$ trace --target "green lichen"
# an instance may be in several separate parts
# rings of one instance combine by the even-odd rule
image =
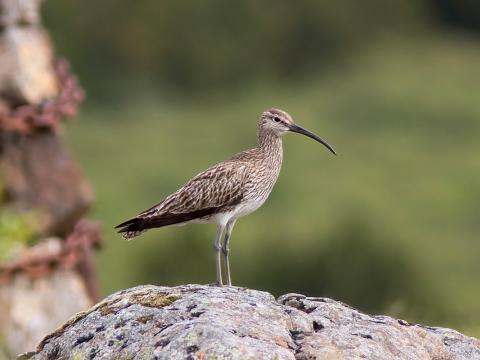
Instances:
[[[109,314],[115,313],[121,308],[117,306],[114,305],[116,304],[122,299],[120,298],[115,298],[115,299],[108,301],[105,300],[99,303],[87,313],[97,310],[103,315],[101,316],[105,316]]]
[[[144,292],[132,293],[129,297],[130,302],[142,305],[144,306],[158,308],[168,306],[180,298],[180,295],[166,295],[155,293],[151,293],[146,291]]]
[[[144,306],[157,308],[164,307],[170,305],[174,302],[179,299],[180,295],[166,295],[153,292],[146,290],[141,290],[126,294],[125,294],[123,298],[127,299],[128,304],[133,304],[131,303],[139,304]],[[128,306],[123,303],[118,303],[123,299],[121,297],[118,297],[108,301],[103,301],[96,305],[91,311],[97,310],[104,316],[117,312],[126,306]]]

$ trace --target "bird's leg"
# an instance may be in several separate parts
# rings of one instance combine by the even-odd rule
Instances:
[[[229,242],[234,225],[236,220],[233,220],[228,222],[226,226],[226,230],[224,240],[222,247],[222,251],[224,258],[225,274],[227,281],[227,285],[230,286],[232,285],[230,272],[229,259]]]
[[[221,258],[221,239],[225,228],[224,226],[220,226],[217,232],[217,233],[214,244],[213,245],[215,253],[216,269],[217,285],[223,285],[222,279]]]

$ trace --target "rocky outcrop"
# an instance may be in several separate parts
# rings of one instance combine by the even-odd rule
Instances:
[[[93,201],[92,189],[62,141],[61,123],[76,114],[83,99],[83,91],[67,62],[56,55],[48,34],[42,24],[41,9],[42,0],[0,0],[0,359],[12,359],[18,353],[31,349],[48,332],[53,330],[68,317],[98,301],[95,271],[92,257],[93,249],[100,245],[99,226],[82,219]]]
[[[368,315],[339,302],[327,298],[290,294],[284,295],[276,299],[269,293],[242,288],[193,285],[175,287],[140,286],[113,294],[86,312],[78,314],[42,341],[35,352],[22,355],[22,359],[239,359],[428,359],[444,360],[465,359],[480,359],[480,341],[450,329],[416,325],[389,317]]]

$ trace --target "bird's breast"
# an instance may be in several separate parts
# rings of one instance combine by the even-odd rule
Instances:
[[[251,173],[245,188],[244,197],[245,201],[253,204],[250,206],[257,208],[265,202],[272,190],[278,178],[280,170],[281,164],[273,166],[270,164],[259,164]]]

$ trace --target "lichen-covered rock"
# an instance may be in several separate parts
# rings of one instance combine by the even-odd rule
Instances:
[[[111,295],[88,311],[78,314],[42,341],[35,352],[23,355],[23,359],[250,359],[433,359],[441,360],[468,359],[480,359],[480,342],[476,339],[465,336],[453,330],[416,325],[384,316],[370,316],[343,304],[326,298],[316,298],[295,294],[284,295],[277,300],[268,293],[236,287],[188,285],[171,288],[151,286],[137,287]]]

